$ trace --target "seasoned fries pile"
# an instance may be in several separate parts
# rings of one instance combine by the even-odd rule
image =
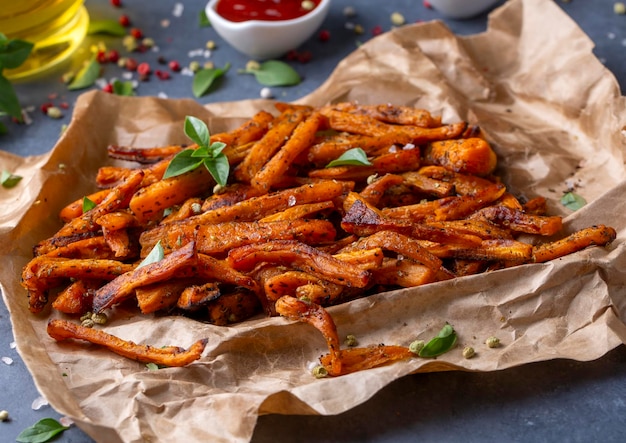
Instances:
[[[23,269],[23,286],[28,290],[30,311],[37,314],[46,308],[50,293],[56,294],[51,307],[71,317],[114,312],[115,305],[136,306],[143,315],[158,312],[185,315],[220,326],[242,321],[263,312],[306,322],[321,330],[330,352],[320,360],[330,375],[339,375],[411,356],[407,348],[398,346],[341,349],[336,327],[325,307],[389,290],[407,288],[518,265],[545,262],[593,245],[605,246],[615,240],[615,230],[604,225],[593,226],[555,241],[562,228],[561,217],[547,215],[543,197],[521,203],[494,174],[497,156],[478,128],[463,122],[445,124],[427,111],[402,106],[341,103],[318,108],[277,102],[275,115],[262,110],[234,131],[211,135],[211,142],[223,142],[231,171],[227,186],[219,186],[204,166],[165,180],[163,174],[175,154],[198,145],[145,148],[109,146],[110,157],[135,162],[136,168],[102,166],[95,180],[101,190],[87,197],[97,205],[83,213],[83,199],[71,203],[59,213],[65,225],[53,236],[34,246],[35,257]],[[205,341],[199,341],[187,349],[172,347],[157,349],[116,338],[102,329],[62,319],[49,321],[48,332],[54,339],[78,338],[102,345],[122,355],[142,361],[181,367],[201,357]],[[367,155],[366,160],[325,167],[357,147]],[[159,246],[163,252],[161,260],[141,263]],[[532,244],[518,240],[521,234],[533,234],[538,240]]]

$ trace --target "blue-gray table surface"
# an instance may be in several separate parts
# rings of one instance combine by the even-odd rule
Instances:
[[[622,345],[594,362],[556,360],[490,373],[449,372],[411,375],[395,381],[362,405],[337,416],[260,416],[253,438],[254,442],[295,441],[350,441],[397,442],[401,441],[476,442],[508,441],[525,442],[621,442],[626,440],[626,348]],[[384,31],[391,29],[390,13],[401,12],[408,22],[442,19],[456,33],[466,35],[481,32],[486,28],[486,14],[467,20],[449,20],[417,0],[391,0],[371,2],[348,0],[333,0],[331,12],[322,27],[330,31],[330,41],[322,42],[314,36],[298,50],[311,52],[312,60],[307,63],[292,62],[304,79],[300,85],[287,88],[272,88],[275,98],[285,101],[295,100],[315,90],[334,69],[339,61],[372,36],[377,25]],[[220,67],[229,61],[235,70],[245,65],[249,58],[230,49],[211,28],[198,26],[198,16],[206,1],[176,1],[125,0],[121,9],[115,8],[106,0],[87,0],[86,5],[92,19],[115,19],[124,13],[148,36],[155,40],[158,50],[136,55],[137,60],[149,62],[155,70],[159,68],[157,59],[176,60],[184,67],[192,60],[203,62],[210,60]],[[53,147],[63,125],[69,123],[72,107],[79,92],[70,92],[59,79],[67,65],[38,80],[19,84],[16,88],[22,105],[31,111],[32,125],[7,124],[10,132],[0,137],[0,149],[23,156],[45,153]],[[12,359],[0,361],[0,409],[9,411],[10,420],[0,423],[0,442],[13,442],[21,430],[46,417],[61,418],[49,405],[36,410],[30,407],[39,394],[27,369],[14,348],[10,319],[5,305],[0,303],[0,356]],[[622,90],[626,90],[626,15],[614,14],[614,0],[572,0],[556,2],[594,41],[596,55],[615,76]],[[204,103],[259,98],[261,86],[251,76],[228,76],[219,86],[197,101]],[[174,98],[191,97],[191,77],[176,73],[170,80],[153,79],[138,84],[137,95],[159,95]],[[39,107],[46,102],[69,104],[63,118],[56,120],[43,115]],[[74,426],[53,441],[86,443],[94,441]],[[102,40],[109,46],[121,49],[120,38],[91,37],[87,43]],[[105,78],[120,77],[122,72],[114,65],[105,65]],[[209,40],[214,40],[218,46],[207,59],[200,54]],[[357,35],[345,25],[349,22],[362,25],[365,33]],[[354,6],[358,15],[347,19],[343,13],[345,6]]]

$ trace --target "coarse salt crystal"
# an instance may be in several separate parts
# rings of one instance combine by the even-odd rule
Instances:
[[[204,52],[204,49],[202,48],[198,48],[200,49],[195,49],[188,51],[188,57],[192,58],[195,57],[202,56]]]
[[[172,13],[173,16],[176,17],[181,17],[183,13],[184,9],[184,5],[181,3],[176,3],[174,6]]]
[[[168,98],[168,95],[164,92],[159,92],[157,96],[160,98]]]
[[[124,72],[121,74],[123,79],[127,80],[131,80],[133,77],[133,73],[131,72]]]
[[[12,341],[9,345],[10,349],[16,349],[17,347],[17,343],[14,341]]]
[[[187,67],[183,67],[181,71],[181,75],[188,76],[194,77],[194,72],[190,69]]]
[[[297,201],[295,196],[291,195],[290,195],[288,199],[288,206],[291,207],[296,205]]]
[[[273,96],[272,90],[270,88],[266,87],[265,87],[261,89],[260,94],[261,97],[267,99],[271,99]]]
[[[411,150],[415,148],[415,145],[411,143],[406,143],[408,144],[404,145],[403,150]]]
[[[66,427],[69,427],[73,425],[74,423],[74,421],[70,418],[66,416],[62,416],[64,417],[60,417],[59,422],[62,425]]]
[[[13,364],[13,359],[9,357],[3,356],[1,359],[3,363],[7,364],[5,365],[9,365]]]
[[[37,398],[32,402],[31,407],[34,410],[38,410],[45,406],[49,404],[47,400],[42,396],[41,396]]]
[[[168,19],[162,19],[160,23],[161,27],[166,28],[170,26],[170,20]]]

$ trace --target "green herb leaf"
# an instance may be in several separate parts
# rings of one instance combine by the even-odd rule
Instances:
[[[72,81],[68,86],[68,90],[74,90],[83,89],[89,87],[93,85],[100,74],[101,67],[97,60],[93,59],[89,62],[79,71]]]
[[[8,133],[8,131],[5,125],[1,122],[0,123],[0,135],[3,135]]]
[[[28,57],[34,45],[31,43],[23,40],[15,39],[9,40],[3,35],[4,39],[0,41],[0,71],[4,68],[9,69],[13,69],[19,67]]]
[[[244,69],[239,73],[253,74],[259,83],[266,86],[291,86],[299,84],[301,81],[301,77],[291,66],[284,62],[276,60],[269,60],[260,64],[259,69]]]
[[[577,194],[572,192],[568,192],[562,196],[561,201],[560,199],[561,204],[571,210],[575,211],[585,206],[587,202],[583,197]]]
[[[114,94],[122,96],[134,96],[135,93],[132,82],[128,81],[123,82],[119,80],[115,80],[112,84]]]
[[[106,34],[114,36],[126,36],[126,28],[119,23],[118,21],[110,19],[106,19],[104,20],[90,20],[90,22],[87,31],[87,35],[102,34]]]
[[[211,24],[205,9],[202,9],[199,14],[198,16],[199,24],[200,27],[207,27],[211,26]]]
[[[164,250],[161,244],[160,239],[155,246],[154,246],[150,252],[144,259],[137,267],[136,269],[140,268],[147,265],[159,262],[164,258]]]
[[[326,167],[327,168],[338,166],[346,166],[350,165],[363,166],[370,166],[373,164],[367,159],[367,155],[363,149],[359,148],[352,148],[343,153],[341,156],[327,164]]]
[[[204,160],[204,164],[207,169],[219,185],[226,186],[229,174],[229,165],[228,158],[223,153],[219,153],[215,158],[210,159],[208,158]]]
[[[223,76],[230,68],[230,63],[228,63],[222,68],[218,68],[200,69],[195,73],[192,84],[192,91],[195,97],[200,97],[206,94],[217,79]]]
[[[185,134],[197,144],[198,148],[194,150],[189,149],[179,152],[170,162],[163,176],[164,179],[176,176],[193,170],[203,164],[218,184],[225,186],[227,182],[229,173],[229,165],[228,158],[221,152],[227,145],[222,142],[211,143],[209,130],[205,123],[201,120],[195,117],[187,116],[185,120],[185,124],[184,128]]]
[[[194,170],[203,163],[203,159],[192,156],[194,150],[187,149],[178,153],[170,162],[163,176],[163,179],[174,177],[185,173]]]
[[[97,206],[96,203],[87,197],[85,196],[82,201],[82,212],[85,213]]]
[[[17,185],[22,178],[21,176],[15,175],[5,170],[3,170],[0,175],[0,182],[3,188],[11,188]]]
[[[1,73],[0,76],[0,110],[5,111],[9,115],[21,121],[22,119],[22,111],[19,102],[18,98],[12,85]]]
[[[155,371],[159,369],[159,366],[156,364],[151,362],[146,364],[146,368],[151,371]]]
[[[208,149],[210,142],[210,136],[208,128],[204,122],[196,117],[190,116],[186,116],[184,124],[184,132],[186,136],[196,143],[199,147],[203,147]]]
[[[23,430],[16,439],[17,442],[22,443],[44,443],[50,441],[55,436],[69,428],[60,424],[59,422],[51,418],[44,418],[33,425]]]
[[[450,324],[446,323],[446,324],[435,338],[431,339],[417,354],[421,357],[435,357],[449,351],[456,344],[457,336],[453,328]]]

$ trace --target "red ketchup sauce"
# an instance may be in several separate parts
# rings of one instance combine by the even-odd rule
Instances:
[[[303,0],[221,0],[217,3],[216,12],[221,16],[228,20],[235,22],[240,22],[252,20],[271,21],[286,20],[298,18],[312,11],[314,8],[306,9],[303,5]],[[310,0],[306,3],[313,4],[316,8],[321,0]]]

